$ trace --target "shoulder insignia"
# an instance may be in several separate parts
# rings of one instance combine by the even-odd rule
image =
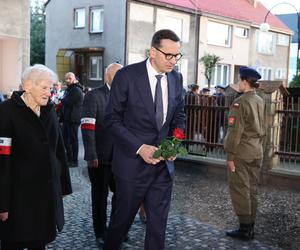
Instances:
[[[235,117],[232,116],[228,118],[228,125],[234,125],[235,123]]]

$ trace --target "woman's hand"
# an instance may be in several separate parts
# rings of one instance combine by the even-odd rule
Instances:
[[[7,220],[8,218],[8,212],[4,212],[0,213],[0,221],[4,221],[3,222]]]

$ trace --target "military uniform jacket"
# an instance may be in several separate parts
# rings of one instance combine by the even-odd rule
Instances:
[[[107,85],[105,85],[89,92],[85,95],[83,107],[83,117],[81,120],[81,125],[82,135],[84,146],[85,152],[84,159],[87,161],[97,159],[99,160],[99,164],[110,164],[112,159],[113,144],[112,139],[110,133],[104,126],[103,122],[105,111],[106,106],[108,102],[110,91]]]
[[[224,148],[227,154],[227,159],[230,161],[237,159],[237,158],[248,161],[252,161],[255,159],[262,159],[263,155],[262,140],[265,134],[266,128],[265,111],[265,107],[263,99],[256,94],[255,91],[250,91],[245,93],[234,101],[230,109],[228,117],[228,128],[227,133],[224,140]]]
[[[26,105],[20,97],[23,92],[14,92],[12,98],[0,104],[0,212],[8,212],[8,219],[4,222],[0,222],[0,239],[4,239],[12,241],[31,241],[40,240],[48,242],[54,239],[56,235],[56,229],[61,230],[64,224],[63,206],[62,195],[70,194],[72,192],[69,171],[66,162],[65,150],[56,115],[52,105],[41,107],[40,118]]]

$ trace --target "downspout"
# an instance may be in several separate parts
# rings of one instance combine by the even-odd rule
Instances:
[[[195,17],[196,21],[195,34],[195,66],[194,82],[197,83],[198,77],[198,70],[199,62],[198,64],[199,58],[199,49],[200,43],[199,45],[200,39],[200,16],[196,10]]]
[[[124,49],[124,65],[127,65],[128,62],[127,57],[127,49],[128,51],[127,44],[128,44],[127,39],[127,35],[129,22],[128,19],[129,11],[130,7],[129,9],[130,0],[126,0],[125,7],[125,28],[124,30],[125,34],[124,38],[125,36]]]

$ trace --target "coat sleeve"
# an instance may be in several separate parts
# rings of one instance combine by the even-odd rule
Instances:
[[[108,104],[106,110],[104,120],[104,124],[106,128],[110,131],[113,138],[116,143],[124,147],[124,152],[127,152],[130,157],[136,157],[136,153],[141,146],[142,146],[143,142],[132,133],[128,130],[124,124],[124,113],[126,112],[128,95],[129,87],[129,81],[126,77],[124,71],[120,70],[116,73],[113,82],[111,92]]]
[[[236,156],[237,149],[241,139],[242,134],[244,130],[244,121],[243,116],[245,111],[245,107],[243,107],[243,105],[238,102],[234,102],[231,107],[228,117],[228,128],[227,133],[224,140],[224,148],[227,154],[227,161],[231,161],[235,160]]]
[[[72,193],[71,179],[70,178],[69,168],[67,164],[67,160],[65,152],[65,148],[61,132],[60,128],[59,130],[59,135],[57,148],[56,155],[61,165],[61,173],[60,177],[61,185],[62,195],[67,195]]]
[[[12,127],[10,123],[10,117],[8,107],[4,107],[5,103],[0,105],[0,118],[1,116],[0,123],[0,212],[9,212],[10,191],[12,174],[11,157],[13,150],[13,139]]]
[[[66,106],[71,106],[77,103],[78,103],[82,102],[83,96],[83,94],[80,88],[78,87],[73,87],[66,95],[62,100],[62,104]]]
[[[81,126],[82,136],[84,147],[84,160],[88,161],[97,159],[96,140],[96,130],[97,108],[97,103],[96,96],[92,93],[94,92],[89,92],[85,95],[83,105],[83,112],[81,122]]]
[[[180,73],[180,90],[178,91],[177,102],[178,103],[175,110],[173,118],[171,124],[171,132],[170,130],[171,134],[173,130],[178,127],[178,128],[182,128],[180,129],[185,130],[186,118],[184,110],[185,101],[183,96],[182,95],[183,84],[182,81],[182,76]]]

